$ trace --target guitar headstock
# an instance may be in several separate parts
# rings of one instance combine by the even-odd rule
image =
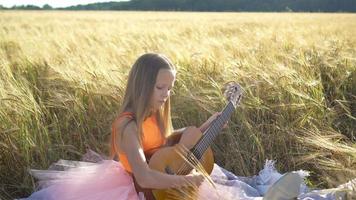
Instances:
[[[242,95],[242,90],[241,86],[237,83],[233,81],[230,81],[232,82],[228,82],[225,86],[226,88],[224,94],[224,95],[227,99],[229,101],[236,107],[239,105]]]

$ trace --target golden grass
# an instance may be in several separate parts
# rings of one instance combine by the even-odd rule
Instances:
[[[265,159],[277,159],[277,168],[283,172],[302,168],[313,172],[309,183],[317,187],[328,187],[338,185],[356,177],[355,145],[356,75],[356,14],[259,13],[195,13],[173,12],[48,12],[1,11],[0,16],[0,175],[0,199],[9,199],[28,195],[33,189],[33,182],[26,168],[45,168],[58,159],[79,159],[87,147],[107,154],[110,125],[120,104],[128,71],[131,65],[140,54],[151,51],[164,53],[174,61],[179,71],[173,95],[173,120],[175,127],[200,124],[213,112],[221,110],[225,104],[221,88],[225,82],[233,80],[244,86],[245,93],[242,103],[233,116],[228,128],[217,140],[214,146],[216,162],[239,175],[254,175],[261,169]]]

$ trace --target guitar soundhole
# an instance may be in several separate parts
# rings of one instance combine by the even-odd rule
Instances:
[[[172,169],[168,166],[165,167],[165,171],[167,174],[174,175],[175,174]]]

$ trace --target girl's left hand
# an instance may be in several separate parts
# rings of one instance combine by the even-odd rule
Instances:
[[[202,124],[199,128],[203,134],[206,130],[207,130],[213,121],[220,115],[221,115],[221,112],[217,112],[215,113],[210,117],[209,117],[207,121]],[[227,126],[227,121],[223,127],[224,128],[228,127]]]

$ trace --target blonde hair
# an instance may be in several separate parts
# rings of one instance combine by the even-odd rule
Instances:
[[[133,112],[135,121],[138,129],[137,136],[142,143],[143,135],[142,124],[146,117],[149,116],[151,111],[150,108],[151,101],[157,77],[159,70],[163,69],[167,69],[171,70],[175,73],[174,65],[172,63],[167,57],[161,54],[151,53],[147,53],[142,55],[136,60],[131,69],[129,75],[125,93],[122,105],[120,111],[120,113],[127,111]],[[172,127],[170,107],[170,100],[169,96],[164,105],[159,110],[156,114],[157,120],[163,137],[166,137],[170,135],[172,131]],[[125,124],[119,128],[120,133],[125,128]]]

